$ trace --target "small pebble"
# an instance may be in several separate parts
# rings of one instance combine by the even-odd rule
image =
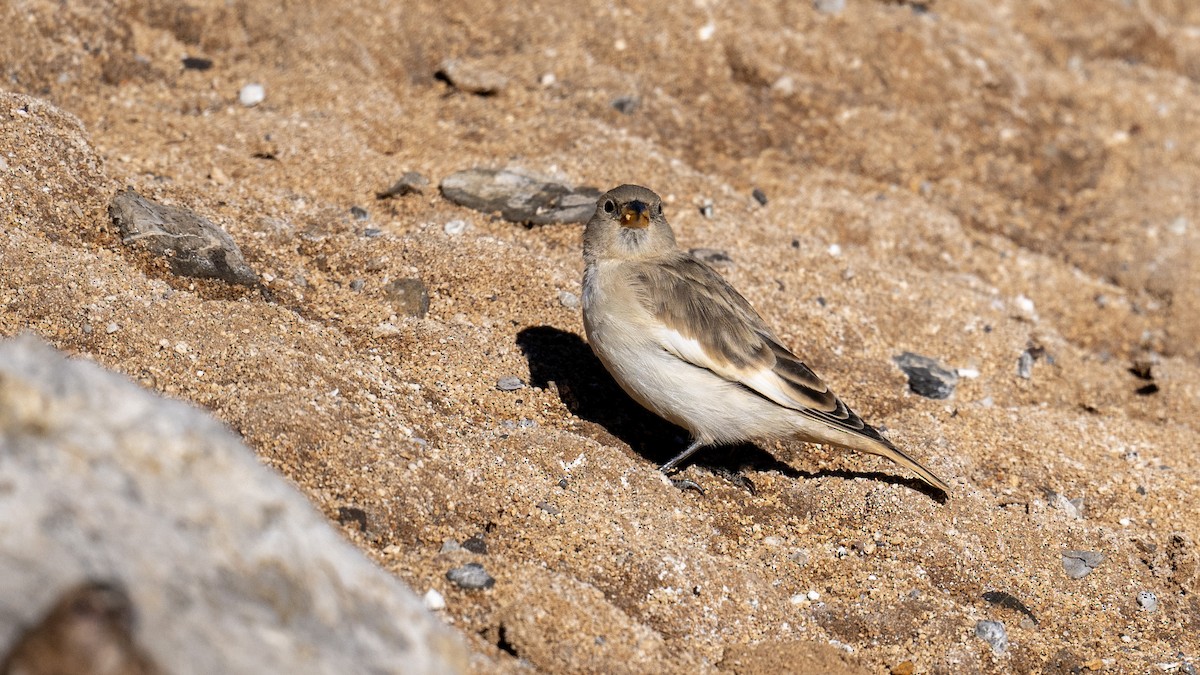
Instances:
[[[353,279],[349,285],[352,291],[361,291],[365,284],[365,281],[362,279]]]
[[[911,660],[906,660],[894,666],[890,670],[890,675],[912,675],[915,671],[915,666]]]
[[[1018,376],[1024,379],[1031,379],[1032,367],[1034,362],[1034,358],[1032,354],[1029,350],[1024,350],[1020,356],[1018,362]]]
[[[544,87],[549,87],[555,84],[556,80],[555,73],[547,72],[542,74],[539,78],[539,84]]]
[[[1065,572],[1070,578],[1078,579],[1088,575],[1105,560],[1105,556],[1100,552],[1090,551],[1067,550],[1062,552],[1062,562]]]
[[[265,89],[263,85],[256,83],[252,83],[244,85],[239,93],[239,101],[243,106],[252,107],[262,103],[265,99]]]
[[[512,391],[524,388],[526,385],[521,379],[515,376],[503,376],[497,382],[497,389],[504,391]]]
[[[376,192],[377,199],[385,199],[389,197],[393,197],[404,196],[410,194],[421,194],[430,183],[429,179],[417,172],[408,171],[404,173],[395,183],[385,190]]]
[[[428,291],[424,283],[418,278],[404,278],[391,281],[383,287],[384,294],[395,312],[400,315],[418,318],[424,318],[428,313],[430,302]]]
[[[764,191],[759,188],[754,188],[752,192],[753,197],[760,205],[765,206],[768,204],[768,198]]]
[[[806,596],[809,601],[814,602],[818,601],[821,598],[820,593],[815,590],[811,590],[807,592]]]
[[[703,217],[708,218],[712,218],[714,213],[714,202],[710,199],[704,199],[700,207],[700,212]]]
[[[462,542],[461,547],[467,551],[481,555],[486,555],[488,552],[486,541],[480,535],[476,535]]]
[[[495,579],[489,575],[481,564],[473,562],[450,570],[445,574],[448,580],[462,588],[470,590],[487,589],[495,586]]]
[[[1142,591],[1137,594],[1136,599],[1138,605],[1141,610],[1148,612],[1155,612],[1158,608],[1158,600],[1155,594],[1149,591]]]
[[[377,228],[368,227],[363,229],[363,236],[369,238],[376,238],[382,236],[383,232]]]
[[[455,219],[444,224],[444,232],[449,235],[461,235],[467,228],[467,221]]]
[[[905,352],[892,359],[908,377],[910,390],[919,395],[936,400],[946,399],[952,395],[957,385],[959,377],[956,371],[945,366],[934,359],[910,352]]]
[[[541,501],[536,504],[537,508],[551,515],[560,515],[560,509],[546,501]]]
[[[211,59],[200,57],[189,57],[191,56],[182,58],[182,64],[185,69],[192,70],[205,71],[211,69],[213,66],[213,62]]]
[[[835,15],[841,13],[845,8],[845,0],[813,0],[813,6],[818,12]]]
[[[436,73],[437,77],[459,90],[482,96],[492,96],[500,93],[508,86],[508,78],[504,75],[475,62],[459,59],[449,59],[443,62]]]
[[[109,322],[106,327],[106,333],[111,334],[116,333],[119,329],[118,323],[113,322]]]
[[[368,212],[364,209],[358,206],[352,206],[349,210],[352,217],[357,220],[367,220],[369,216]]]
[[[578,296],[573,293],[565,291],[561,291],[558,296],[559,301],[562,306],[568,309],[578,309],[580,306],[580,300]]]
[[[626,115],[630,115],[637,111],[640,106],[640,99],[635,96],[622,96],[613,100],[611,104],[613,108]]]
[[[1001,654],[1006,651],[1008,644],[1008,640],[1006,630],[1002,622],[995,621],[984,621],[977,622],[975,629],[975,635],[989,644],[994,654]]]
[[[445,609],[446,603],[443,595],[435,589],[430,588],[423,597],[423,602],[427,609],[434,611]]]
[[[461,545],[455,539],[445,539],[439,553],[445,554],[463,550]]]

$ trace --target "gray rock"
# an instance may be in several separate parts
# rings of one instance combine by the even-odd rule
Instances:
[[[430,182],[428,178],[417,172],[406,172],[395,183],[385,190],[376,193],[377,199],[383,199],[417,193],[418,194],[423,193],[424,189],[429,186]]]
[[[975,629],[975,635],[989,644],[994,654],[1002,654],[1007,650],[1008,644],[1008,639],[1006,630],[1003,623],[996,621],[982,620],[977,622]]]
[[[611,102],[612,107],[621,113],[626,115],[630,115],[637,111],[640,106],[641,101],[639,97],[635,96],[622,96],[615,99]]]
[[[1018,376],[1024,379],[1030,379],[1032,374],[1032,368],[1034,361],[1034,359],[1030,351],[1027,350],[1022,352],[1018,360]]]
[[[442,181],[440,188],[444,197],[453,203],[487,213],[498,213],[506,220],[528,224],[585,223],[594,212],[600,193],[596,188],[573,188],[556,183],[548,182],[510,171],[475,168],[453,174]]]
[[[457,638],[426,611],[418,597],[354,549],[296,489],[265,466],[222,424],[185,403],[159,398],[85,360],[70,360],[31,336],[0,342],[0,570],[0,644],[12,644],[16,627],[34,623],[57,596],[88,578],[119,582],[140,614],[138,639],[155,661],[174,674],[281,672],[316,673],[466,672],[467,652]]]
[[[752,191],[752,195],[755,200],[762,206],[766,206],[769,200],[765,192],[759,188],[754,188]]]
[[[428,312],[430,301],[426,285],[418,278],[404,278],[391,281],[384,286],[384,293],[397,314],[418,318],[424,318]]]
[[[495,585],[495,579],[489,575],[481,564],[473,562],[450,570],[445,574],[448,580],[462,588],[470,590],[488,589]]]
[[[1158,608],[1159,602],[1155,593],[1148,591],[1140,591],[1136,597],[1136,601],[1140,609],[1147,612],[1155,612]]]
[[[1105,557],[1102,553],[1094,551],[1087,551],[1067,550],[1062,552],[1062,564],[1069,578],[1078,579],[1088,575],[1104,561]]]
[[[919,395],[936,400],[946,399],[953,394],[959,379],[957,372],[932,358],[909,352],[905,352],[892,358],[908,377],[910,390]]]
[[[460,59],[449,59],[442,62],[436,73],[439,78],[445,81],[457,89],[482,96],[489,96],[501,93],[508,86],[508,78],[497,72],[486,68],[476,63]]]
[[[497,388],[502,391],[514,391],[524,388],[526,385],[521,379],[515,376],[503,376],[497,382]]]
[[[561,291],[558,296],[559,301],[562,306],[568,309],[578,309],[580,306],[580,299],[576,294],[566,291]]]
[[[486,555],[488,552],[487,544],[482,535],[475,535],[462,542],[461,547],[469,552],[481,555]]]
[[[115,196],[109,206],[110,217],[121,233],[122,243],[129,246],[138,246],[167,259],[169,267],[174,274],[200,278],[215,278],[231,283],[254,287],[261,286],[258,276],[248,265],[234,240],[222,229],[207,219],[188,209],[160,204],[142,197],[130,187]]]

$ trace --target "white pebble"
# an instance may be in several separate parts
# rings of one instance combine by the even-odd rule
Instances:
[[[467,221],[455,219],[444,224],[444,232],[449,235],[461,235],[467,228]]]
[[[556,76],[551,72],[546,72],[541,75],[539,79],[540,86],[547,87],[552,86],[556,81]]]
[[[959,377],[966,379],[977,379],[980,375],[980,370],[973,368],[960,368],[956,370]]]
[[[561,291],[558,296],[560,304],[567,309],[577,309],[580,305],[580,298],[573,293],[566,291]]]
[[[430,588],[423,597],[423,601],[427,609],[434,611],[440,610],[446,608],[446,603],[443,595],[437,590]]]
[[[119,330],[119,326],[114,322],[109,322],[106,327],[106,332],[109,334],[115,333]]]
[[[264,101],[265,99],[265,89],[263,85],[256,83],[250,83],[242,87],[239,93],[239,101],[243,106],[252,107]]]
[[[1035,316],[1035,306],[1033,301],[1025,295],[1019,295],[1015,300],[1015,304],[1020,311],[1029,316]]]
[[[2,156],[0,156],[0,170],[9,170],[9,165],[6,159]]]
[[[1155,594],[1149,591],[1142,591],[1137,594],[1136,600],[1138,605],[1143,611],[1150,612],[1155,612],[1158,608],[1158,600]]]
[[[840,256],[842,252],[841,246],[835,243],[828,246],[828,252],[831,256],[836,257]]]
[[[1131,523],[1131,519],[1127,517],[1124,517],[1119,519],[1118,523],[1124,527],[1128,527]]]
[[[715,24],[710,21],[710,22],[701,27],[698,31],[698,37],[700,41],[707,41],[711,39],[715,33],[716,28]]]
[[[815,590],[809,590],[806,597],[809,601],[816,602],[821,598],[820,593]]]

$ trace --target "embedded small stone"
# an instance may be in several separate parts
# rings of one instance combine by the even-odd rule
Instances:
[[[904,371],[909,380],[909,388],[916,394],[932,399],[938,400],[945,399],[952,395],[959,379],[958,373],[932,358],[909,352],[905,352],[897,356],[893,357],[893,361]]]
[[[580,300],[578,296],[573,293],[565,291],[561,291],[558,296],[560,304],[567,309],[578,309],[580,306]]]
[[[462,588],[470,590],[488,589],[495,585],[495,579],[489,575],[480,563],[472,562],[450,570],[445,574],[448,580]]]
[[[385,190],[376,193],[376,197],[379,199],[422,193],[430,183],[429,179],[417,172],[410,171],[403,174],[398,180]]]
[[[459,90],[482,96],[490,96],[500,94],[508,85],[508,78],[500,73],[473,62],[461,59],[450,59],[443,61],[436,73],[437,77]]]
[[[419,318],[424,318],[428,312],[430,300],[426,286],[419,278],[405,278],[392,281],[384,286],[384,294],[398,314]]]
[[[1008,644],[1008,640],[1006,630],[1002,622],[983,620],[976,623],[975,635],[989,644],[993,652],[998,655],[1006,651]]]
[[[1147,612],[1155,612],[1158,608],[1158,601],[1157,597],[1153,592],[1147,591],[1142,591],[1137,594],[1136,600],[1140,609]]]
[[[504,391],[512,391],[524,388],[526,385],[521,379],[515,376],[503,376],[497,382],[497,389]]]
[[[1094,551],[1086,551],[1068,550],[1062,552],[1062,564],[1069,578],[1078,579],[1088,575],[1104,561],[1105,557],[1102,553]]]
[[[239,102],[246,107],[252,107],[257,105],[265,100],[265,89],[263,85],[256,83],[250,83],[242,87],[239,93]]]
[[[765,192],[759,188],[754,188],[752,192],[753,197],[760,205],[765,206],[768,204],[768,198]]]
[[[166,259],[172,273],[182,276],[219,279],[229,283],[250,286],[260,286],[258,275],[249,267],[237,245],[229,234],[207,219],[186,208],[164,205],[145,198],[130,187],[115,196],[109,206],[110,217],[120,232],[123,245],[140,247]]]
[[[440,187],[443,196],[453,203],[486,213],[499,213],[505,220],[536,225],[556,223],[585,223],[593,215],[600,191],[590,187],[575,188],[560,184],[546,181],[511,171],[476,168],[455,173],[445,178]]]

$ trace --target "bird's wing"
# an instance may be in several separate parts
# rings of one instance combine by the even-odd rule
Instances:
[[[838,428],[882,440],[878,433],[845,405],[812,370],[780,343],[751,305],[714,270],[686,253],[661,264],[639,266],[632,280],[642,305],[659,319],[657,340],[665,350],[684,361],[741,385],[767,399]]]

